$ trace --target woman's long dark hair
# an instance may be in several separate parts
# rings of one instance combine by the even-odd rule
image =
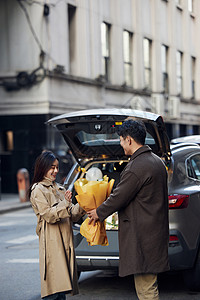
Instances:
[[[53,152],[46,150],[45,150],[36,158],[34,170],[34,174],[28,193],[28,194],[30,198],[31,190],[31,189],[34,184],[39,182],[43,180],[46,174],[51,168],[52,165],[55,160],[59,160],[58,159],[54,154]]]

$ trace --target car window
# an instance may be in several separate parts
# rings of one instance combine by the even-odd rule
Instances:
[[[116,132],[114,133],[93,134],[87,133],[83,131],[79,131],[76,135],[80,143],[89,146],[94,146],[107,145],[120,144],[120,141],[119,136]],[[156,143],[153,137],[148,133],[147,134],[145,144],[152,145],[152,146],[156,144]]]
[[[119,137],[117,133],[99,134],[93,134],[87,133],[83,131],[79,131],[76,135],[79,140],[80,143],[85,145],[90,146],[104,145],[119,144],[120,142]]]
[[[200,155],[196,155],[192,157],[187,161],[187,166],[188,176],[196,179],[200,180]]]

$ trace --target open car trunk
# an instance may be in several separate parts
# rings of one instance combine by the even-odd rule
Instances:
[[[117,129],[126,119],[140,120],[144,122],[147,130],[147,135],[145,143],[151,147],[153,151],[167,163],[170,159],[170,149],[169,142],[164,123],[161,116],[147,112],[128,109],[98,109],[96,110],[85,110],[61,115],[50,120],[47,123],[56,127],[63,136],[67,144],[71,150],[75,158],[80,165],[84,166],[86,160],[111,159],[126,159],[117,133]]]
[[[143,121],[146,127],[147,133],[145,144],[149,145],[152,148],[153,152],[162,158],[166,165],[169,164],[171,155],[169,142],[164,123],[161,116],[147,112],[128,109],[98,109],[96,110],[89,110],[79,111],[61,115],[51,119],[47,123],[56,127],[63,136],[66,142],[73,154],[77,162],[77,163],[67,177],[65,181],[65,186],[73,191],[75,197],[74,183],[77,179],[85,177],[88,170],[92,167],[96,167],[101,170],[103,176],[106,175],[111,179],[115,180],[114,188],[120,180],[120,174],[128,161],[128,157],[124,155],[123,149],[120,145],[120,140],[116,129],[126,120],[130,119]],[[108,218],[106,222],[106,229],[117,229],[117,217],[115,215]]]

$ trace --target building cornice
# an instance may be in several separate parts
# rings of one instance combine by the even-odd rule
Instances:
[[[71,82],[95,86],[102,87],[108,90],[120,91],[121,92],[130,93],[147,96],[151,96],[152,91],[149,90],[145,88],[143,89],[135,89],[131,87],[124,84],[122,85],[111,84],[110,82],[106,81],[105,81],[104,77],[100,75],[100,76],[95,79],[92,79],[73,75],[64,73],[56,73],[53,71],[47,71],[45,75],[51,79],[53,79],[67,81],[71,81]]]

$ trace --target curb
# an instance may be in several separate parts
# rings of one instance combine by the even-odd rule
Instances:
[[[11,212],[16,211],[23,209],[29,208],[32,207],[30,202],[26,202],[28,203],[21,203],[14,205],[13,203],[11,207],[0,208],[0,214],[3,214]]]

